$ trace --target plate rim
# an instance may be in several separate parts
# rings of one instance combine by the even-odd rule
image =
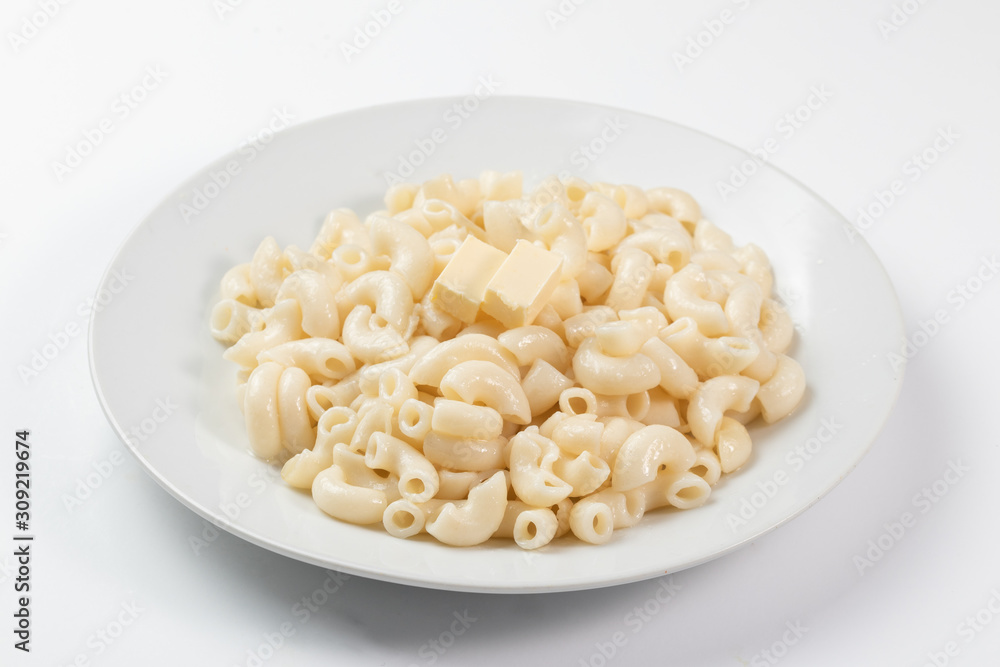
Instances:
[[[380,570],[339,563],[333,565],[258,534],[234,522],[220,520],[189,497],[173,482],[165,477],[138,448],[112,413],[100,381],[95,356],[95,327],[100,313],[92,313],[88,325],[88,365],[92,385],[106,420],[146,473],[182,505],[213,525],[255,545],[302,562],[371,579],[435,590],[497,594],[534,594],[595,589],[643,581],[669,572],[653,573],[642,576],[605,577],[598,581],[512,587],[488,583],[478,586],[397,576]],[[887,396],[887,408],[878,418],[865,443],[832,485],[813,494],[793,512],[759,531],[752,531],[727,547],[690,562],[672,572],[697,566],[729,554],[795,519],[822,499],[851,474],[871,450],[895,410],[903,385],[909,360],[905,359],[894,373],[891,395]],[[700,139],[722,145],[749,159],[754,159],[749,151],[703,130],[645,112],[574,99],[540,96],[499,94],[489,97],[519,105],[568,105],[584,110],[632,115],[698,135]],[[116,247],[97,284],[95,298],[100,294],[115,269],[116,260],[157,211],[167,206],[172,199],[192,185],[199,183],[210,170],[239,154],[237,146],[217,156],[168,189],[137,221]],[[460,102],[464,96],[446,95],[399,100],[343,110],[293,124],[274,133],[275,139],[296,132],[308,132],[310,127],[338,121],[377,110],[438,103],[445,104]],[[855,246],[865,252],[891,294],[892,319],[898,330],[905,336],[905,320],[896,288],[887,270],[867,240],[858,233]],[[760,167],[773,171],[806,194],[835,220],[849,228],[853,228],[848,218],[811,188],[770,161],[765,161]]]

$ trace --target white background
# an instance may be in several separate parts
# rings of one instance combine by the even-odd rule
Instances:
[[[51,3],[15,0],[0,12],[0,85],[2,89],[0,276],[4,297],[0,513],[5,545],[13,532],[13,431],[30,427],[33,452],[32,654],[13,650],[13,546],[0,550],[0,664],[37,665],[246,665],[287,622],[295,632],[262,665],[592,664],[765,665],[780,655],[781,665],[987,665],[1000,657],[1000,604],[1000,539],[996,476],[1000,453],[996,423],[1000,281],[988,261],[1000,247],[996,203],[1000,49],[994,35],[1000,6],[987,0],[799,3],[788,0],[562,3],[517,1],[490,3],[404,2],[389,24],[348,60],[341,48],[386,2],[345,3],[245,1],[229,10],[212,1]],[[898,179],[898,195],[864,232],[896,285],[910,338],[922,344],[912,356],[899,402],[868,456],[832,493],[792,522],[732,555],[673,576],[678,593],[637,625],[633,609],[655,599],[657,580],[595,591],[529,596],[493,596],[431,591],[353,578],[305,621],[293,605],[322,586],[328,573],[223,534],[197,555],[187,539],[205,525],[143,472],[105,421],[91,386],[86,353],[87,301],[120,242],[151,208],[192,172],[248,139],[280,108],[299,122],[363,106],[421,97],[470,94],[482,75],[500,81],[499,93],[567,98],[622,107],[678,121],[751,150],[778,139],[771,161],[810,187],[853,221]],[[107,116],[114,126],[80,165],[63,174],[54,166]],[[21,377],[17,369],[69,326],[63,349],[35,376]],[[790,136],[777,125],[819,88],[830,95]],[[165,74],[126,117],[115,100],[141,83],[148,67]],[[65,502],[96,468],[113,470],[72,512]],[[430,642],[448,642],[455,613],[477,620],[441,655]],[[900,537],[889,531],[907,512],[914,518]],[[980,289],[970,301],[956,297],[958,285]],[[912,156],[925,153],[935,162],[915,171]],[[933,504],[916,497],[937,483]],[[946,482],[950,466],[968,471]],[[936,329],[925,322],[944,312]],[[622,646],[607,643],[621,630]]]

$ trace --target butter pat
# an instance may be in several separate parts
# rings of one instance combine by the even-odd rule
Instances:
[[[514,328],[531,324],[550,298],[559,283],[562,259],[559,255],[538,247],[522,239],[517,244],[489,282],[482,307],[484,311],[509,328]]]
[[[474,323],[483,300],[488,284],[508,257],[506,253],[469,235],[454,254],[432,286],[430,299],[435,306],[468,324]]]

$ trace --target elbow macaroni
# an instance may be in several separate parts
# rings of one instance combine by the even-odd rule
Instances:
[[[330,212],[307,252],[266,237],[249,260],[226,271],[208,329],[228,349],[223,356],[239,365],[237,393],[254,455],[282,465],[281,476],[292,488],[309,489],[318,508],[339,520],[359,524],[379,524],[394,538],[428,535],[449,546],[472,546],[494,537],[512,539],[523,549],[538,549],[570,532],[582,542],[601,545],[657,508],[693,509],[709,501],[712,488],[751,459],[753,449],[748,423],[781,420],[793,412],[806,391],[805,371],[787,352],[795,332],[792,319],[772,294],[773,276],[767,255],[755,244],[741,246],[704,216],[693,196],[671,187],[649,189],[552,177],[526,193],[520,173],[483,172],[478,179],[454,180],[448,174],[421,184],[394,184],[384,196],[385,208],[362,221],[347,208]]]

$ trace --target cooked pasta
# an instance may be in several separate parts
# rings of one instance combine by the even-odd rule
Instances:
[[[468,546],[503,537],[526,549],[537,549],[570,532],[585,543],[602,544],[658,508],[691,509],[710,501],[712,488],[751,459],[754,447],[746,424],[759,417],[769,424],[790,415],[807,387],[802,367],[786,353],[795,332],[790,317],[772,295],[773,277],[767,255],[756,245],[737,246],[729,235],[704,218],[699,204],[686,191],[548,178],[532,191],[525,191],[520,173],[490,172],[458,182],[447,174],[421,184],[396,184],[384,195],[385,208],[362,221],[349,209],[331,211],[307,252],[266,237],[250,259],[226,272],[208,329],[229,348],[223,356],[239,365],[237,389],[251,449],[260,458],[280,465],[289,486],[310,491],[319,509],[342,522],[383,525],[388,534],[402,539],[426,534],[447,545]]]

